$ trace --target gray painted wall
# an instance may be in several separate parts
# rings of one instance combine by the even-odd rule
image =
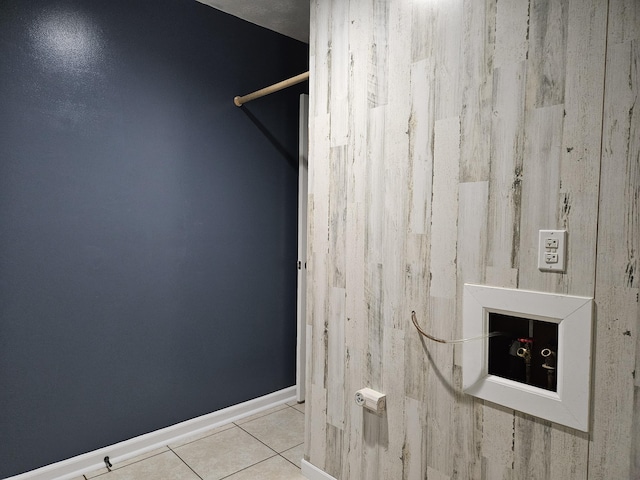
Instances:
[[[252,25],[195,2],[176,0],[147,1],[5,0],[0,5],[0,386],[0,477],[13,475],[142,434],[295,384],[295,318],[298,95],[308,87],[304,84],[237,109],[231,98],[307,70],[307,45]]]

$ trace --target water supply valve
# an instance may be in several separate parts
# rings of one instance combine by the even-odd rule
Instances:
[[[523,358],[525,365],[526,370],[525,375],[525,383],[530,384],[531,382],[531,353],[533,342],[533,338],[518,338],[517,340],[522,346],[517,351],[517,356]]]

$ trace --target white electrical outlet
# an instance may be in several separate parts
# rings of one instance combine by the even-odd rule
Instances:
[[[539,230],[539,236],[538,259],[538,268],[542,271],[564,273],[566,268],[566,242],[567,230]]]

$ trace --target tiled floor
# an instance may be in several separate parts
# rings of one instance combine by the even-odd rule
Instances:
[[[304,427],[304,405],[293,402],[260,413],[182,441],[150,452],[112,467],[111,472],[105,468],[84,475],[77,480],[216,480],[305,480],[300,471],[300,461],[303,455]]]

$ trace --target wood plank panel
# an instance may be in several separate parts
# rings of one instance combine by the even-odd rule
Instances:
[[[634,412],[632,424],[632,450],[630,466],[632,479],[634,475],[636,478],[640,476],[640,414],[637,412],[640,412],[640,387],[636,386],[634,390],[634,406],[633,408]],[[639,372],[637,368],[635,372]]]
[[[349,287],[349,294],[346,298],[345,351],[345,430],[343,458],[342,471],[336,478],[361,478],[362,429],[363,409],[355,404],[352,399],[356,391],[364,387],[364,367],[366,360],[366,328],[367,322],[364,286],[364,271],[361,267],[364,261],[364,209],[362,203],[349,203],[347,212],[346,283]]]
[[[366,174],[368,153],[369,129],[362,128],[362,123],[367,117],[369,107],[368,98],[368,91],[363,82],[369,71],[369,47],[371,40],[372,5],[367,2],[349,2],[349,83],[348,108],[349,128],[348,154],[350,168],[348,193],[350,202],[357,202],[364,205],[366,192]]]
[[[409,197],[405,273],[405,317],[409,316],[411,311],[416,310],[419,319],[424,319],[429,309],[430,268],[432,192],[433,178],[433,134],[435,99],[435,89],[432,84],[434,76],[432,60],[423,59],[411,64],[409,101],[411,110],[408,128],[409,140],[409,182],[407,196]],[[426,379],[428,366],[424,354],[424,343],[411,324],[407,326],[405,350],[405,394],[416,401],[426,398]],[[412,23],[428,5],[424,1],[414,5],[412,12]],[[408,454],[415,455],[413,446],[407,446]],[[426,457],[421,460],[421,465],[426,465]],[[412,46],[412,57],[416,54]],[[418,475],[413,471],[410,476]],[[411,37],[416,38],[417,33]]]
[[[453,469],[455,452],[454,430],[451,425],[456,421],[453,416],[453,405],[456,393],[453,383],[453,346],[427,341],[425,348],[425,354],[429,364],[425,402],[427,418],[427,465],[431,475],[437,474],[448,476],[452,475]],[[430,300],[430,308],[426,319],[422,324],[437,336],[450,338],[450,331],[454,320],[456,307],[455,298],[441,298],[432,296]]]
[[[382,389],[383,354],[382,349],[384,333],[384,244],[385,167],[384,163],[385,153],[385,106],[371,109],[368,121],[368,136],[371,140],[368,144],[369,148],[367,160],[366,180],[367,184],[365,211],[366,218],[365,241],[365,299],[367,303],[368,327],[367,337],[368,341],[368,349],[365,382],[371,388],[378,390]]]
[[[462,48],[461,56],[462,60],[462,106],[460,114],[461,122],[461,171],[460,178],[461,182],[489,181],[490,162],[491,103],[493,80],[493,63],[495,47],[495,13],[496,3],[492,1],[465,0],[463,9]]]
[[[367,80],[367,88],[370,108],[373,108],[388,104],[388,63],[389,59],[388,42],[389,2],[386,0],[371,0],[373,4],[371,29],[373,33],[373,39],[369,46],[370,50],[370,54],[369,72]]]
[[[499,68],[506,65],[512,65],[520,63],[526,59],[528,50],[529,2],[515,1],[503,1],[497,3],[496,16],[495,49],[494,68]],[[520,100],[514,96],[516,101]]]
[[[385,329],[384,347],[384,359],[385,365],[395,365],[394,369],[385,368],[383,378],[383,385],[382,392],[387,395],[387,405],[382,420],[386,426],[385,436],[378,437],[379,459],[379,479],[402,478],[402,472],[404,468],[402,455],[403,451],[404,429],[394,427],[403,424],[405,418],[404,371],[404,354],[405,336],[404,331],[387,325]]]
[[[519,246],[519,227],[522,165],[524,152],[524,128],[525,78],[525,62],[518,62],[495,69],[493,73],[493,109],[491,135],[491,159],[488,236],[487,243],[488,251],[487,258],[488,266],[503,269],[517,268],[517,253]],[[496,279],[499,283],[492,283],[497,286],[506,286],[501,279]]]
[[[403,314],[405,268],[407,221],[409,205],[409,199],[406,193],[409,185],[409,141],[408,128],[411,112],[409,97],[411,91],[410,82],[410,41],[405,34],[403,26],[411,23],[410,17],[411,11],[406,0],[388,1],[388,39],[389,51],[395,53],[389,56],[388,104],[385,110],[385,141],[384,164],[385,178],[384,209],[384,263],[385,267],[384,286],[384,318],[385,326],[401,330],[406,323],[407,316]]]
[[[520,271],[518,286],[524,289],[592,295],[596,222],[593,216],[584,219],[579,228],[569,231],[568,249],[583,256],[582,268],[576,271],[568,269],[565,275],[551,274],[537,270],[538,229],[560,229],[582,213],[596,211],[597,179],[588,176],[599,163],[596,145],[584,145],[591,148],[584,159],[584,168],[569,162],[563,163],[564,124],[573,129],[570,135],[575,135],[575,124],[580,118],[574,110],[568,119],[564,103],[566,77],[572,75],[575,82],[576,68],[585,71],[584,65],[575,60],[568,66],[566,60],[569,24],[572,28],[571,32],[572,46],[577,42],[596,44],[603,41],[602,30],[597,29],[593,38],[594,30],[584,29],[584,17],[568,17],[569,7],[565,1],[551,2],[533,2],[531,9],[529,58],[527,64],[527,120],[525,126],[525,148],[522,195],[519,260]],[[513,467],[517,476],[532,476],[538,478],[554,478],[556,474],[566,478],[587,479],[586,459],[588,454],[587,436],[564,428],[551,428],[547,422],[525,416],[517,416],[515,438],[522,441],[515,443],[516,461]],[[566,455],[557,456],[546,453],[547,462],[531,461],[533,454],[550,445],[561,445]],[[574,213],[565,205],[572,192],[589,203],[580,204]],[[592,104],[590,116],[596,120],[599,116],[597,104]],[[586,15],[594,15],[597,10],[591,4],[591,9]],[[583,81],[583,85],[594,78],[592,74]],[[577,291],[566,292],[569,284]],[[567,191],[561,193],[563,183]],[[575,95],[576,91],[569,88],[569,92]],[[578,92],[584,95],[584,86]],[[573,88],[581,85],[574,83]]]
[[[345,421],[345,402],[352,397],[345,390],[345,332],[346,314],[345,309],[346,293],[344,288],[331,288],[328,317],[327,352],[327,423],[341,431],[344,427]]]
[[[405,417],[404,424],[406,425],[402,456],[404,468],[403,469],[402,480],[421,480],[423,479],[426,468],[425,417],[423,410],[422,402],[408,397],[405,398]]]
[[[431,241],[431,275],[433,280],[430,291],[431,297],[455,298],[456,292],[456,249],[457,227],[456,213],[458,209],[458,186],[460,149],[460,125],[458,116],[436,121],[434,132],[434,153],[433,198]],[[443,335],[435,331],[433,335]],[[445,339],[449,335],[444,334]]]
[[[514,432],[514,478],[523,478],[550,479],[551,453],[551,422],[541,420],[516,411],[515,417]]]
[[[349,24],[348,2],[334,1],[331,4],[330,29],[330,66],[329,103],[328,107],[331,113],[331,146],[342,146],[348,142],[349,130],[348,121],[349,117],[348,113],[349,105],[348,101],[349,87]]]
[[[326,417],[326,407],[327,403],[326,394],[326,389],[318,385],[311,384],[311,397],[306,397],[305,415],[309,415],[310,443],[305,447],[310,463],[322,469],[326,468],[326,458],[327,454],[326,435],[327,428]]]
[[[329,154],[328,167],[331,174],[331,181],[329,187],[329,202],[328,209],[329,223],[328,228],[329,244],[328,258],[332,259],[329,275],[330,286],[345,288],[345,277],[346,259],[345,255],[346,241],[347,184],[347,160],[346,147],[340,147],[332,147]]]
[[[328,237],[329,219],[329,194],[330,190],[329,179],[321,169],[322,164],[326,164],[330,155],[330,149],[328,143],[316,143],[310,147],[309,156],[309,179],[313,182],[310,186],[309,205],[310,210],[308,232],[309,245],[307,270],[308,278],[313,280],[308,282],[308,298],[307,309],[312,327],[313,352],[326,351],[326,330],[329,276],[327,251],[329,251]],[[326,356],[312,353],[310,359],[311,367],[310,383],[326,388]],[[314,132],[328,137],[330,120],[328,114],[313,118]]]
[[[435,119],[440,120],[458,116],[460,112],[462,90],[460,80],[462,72],[462,38],[463,16],[462,10],[463,0],[447,0],[446,8],[441,8],[436,14],[437,19],[433,58],[438,67],[435,72],[435,86],[436,92]]]
[[[434,2],[412,2],[412,13],[411,17],[412,21],[411,28],[411,38],[412,42],[411,49],[411,56],[412,62],[418,62],[427,59],[432,59],[433,55],[433,51],[434,39],[436,35],[436,15],[437,7]]]
[[[631,430],[640,414],[635,397],[637,372],[638,340],[640,333],[639,282],[636,274],[640,247],[640,114],[636,107],[640,92],[640,49],[638,44],[640,25],[640,8],[637,3],[611,0],[610,8],[604,103],[602,164],[600,183],[600,208],[598,220],[598,247],[596,285],[597,316],[593,406],[593,425],[592,442],[589,454],[589,473],[592,478],[640,478],[638,463],[638,446],[632,443],[637,434]],[[635,29],[630,27],[629,20],[635,21]]]
[[[330,93],[326,87],[331,76],[330,53],[331,13],[331,8],[332,2],[312,2],[311,13],[313,16],[312,26],[310,28],[311,57],[314,61],[310,66],[310,87],[316,87],[312,89],[310,88],[310,117],[329,114],[330,110],[329,99],[330,101]],[[315,135],[311,131],[310,135]]]
[[[424,324],[424,320],[427,319],[430,306],[430,300],[427,294],[429,283],[429,269],[420,258],[428,258],[429,240],[426,235],[419,235],[409,237],[408,248],[408,260],[405,287],[406,309],[405,314],[408,323],[412,309],[416,311],[419,321]],[[428,374],[429,366],[425,356],[425,341],[414,328],[412,324],[407,323],[405,339],[405,351],[404,368],[405,372],[404,383],[405,395],[412,399],[422,401],[429,395],[426,378]]]
[[[553,452],[565,452],[562,459],[552,460],[549,471],[550,479],[560,478],[575,479],[584,479],[588,478],[588,460],[588,448],[589,434],[584,432],[579,432],[573,429],[561,425],[553,424],[551,434],[551,448],[550,446],[551,457],[555,456]]]
[[[409,215],[409,224],[410,232],[417,234],[426,234],[430,230],[433,175],[433,123],[435,104],[435,90],[432,85],[433,74],[433,63],[426,60],[422,60],[412,64],[410,73],[411,89],[410,93],[411,111],[409,125],[409,157],[411,161],[409,192],[411,200]]]
[[[368,315],[365,273],[367,224],[366,209],[367,182],[363,181],[367,177],[368,129],[362,129],[361,124],[368,110],[368,89],[363,86],[362,79],[367,78],[369,67],[369,46],[371,34],[372,4],[344,2],[348,7],[348,39],[343,39],[349,52],[348,65],[348,97],[345,103],[348,107],[347,114],[348,121],[347,168],[346,275],[347,296],[346,300],[345,353],[345,422],[341,472],[335,478],[363,478],[364,426],[364,411],[351,400],[357,390],[366,386],[366,371],[368,347]]]
[[[327,423],[326,434],[326,443],[327,447],[326,460],[324,471],[335,478],[339,478],[342,469],[343,459],[343,452],[344,430]]]
[[[520,271],[519,288],[548,292],[555,292],[560,274],[538,271],[538,230],[543,229],[558,229],[561,148],[562,140],[562,125],[565,108],[561,104],[548,107],[536,108],[528,112],[526,127],[525,154],[522,168],[521,211],[518,254]],[[576,248],[580,245],[576,242]]]
[[[464,283],[481,283],[484,277],[484,272],[486,245],[486,235],[488,204],[488,182],[460,183],[459,188],[457,275],[457,321],[453,337],[460,338],[464,335],[461,328],[463,288]],[[454,405],[453,414],[455,432],[454,439],[456,451],[465,452],[464,455],[454,456],[454,471],[459,473],[459,478],[482,478],[482,460],[481,456],[482,442],[483,416],[482,402],[462,393],[462,350],[460,345],[454,345],[454,374],[453,379],[456,401]]]
[[[424,2],[401,0],[313,0],[316,32],[311,35],[312,71],[312,124],[310,209],[311,343],[308,459],[343,480],[367,478],[569,479],[632,478],[639,476],[640,448],[634,426],[640,424],[637,391],[640,380],[632,374],[640,366],[636,271],[637,234],[637,110],[631,109],[637,90],[638,3],[634,0],[610,0],[608,65],[605,83],[606,2],[595,0],[531,0]],[[423,326],[446,338],[460,336],[461,285],[466,281],[587,295],[597,292],[598,326],[596,341],[594,431],[590,436],[465,396],[460,390],[459,350],[422,341],[409,322],[410,310],[417,310]],[[568,270],[564,276],[537,272],[537,229],[563,227],[569,229]],[[390,403],[387,414],[379,417],[356,407],[350,396],[362,385],[384,390]],[[606,125],[601,129],[604,83],[610,96],[605,99]],[[600,170],[600,137],[605,133],[604,161]],[[594,271],[597,238],[598,274]]]
[[[482,402],[467,394],[462,391],[462,367],[454,364],[453,373],[454,400],[452,411],[452,416],[454,451],[459,452],[453,456],[453,478],[481,479],[482,474],[482,459],[480,454],[482,443],[483,417]]]
[[[527,90],[527,109],[558,105],[564,103],[566,56],[567,52],[566,47],[568,15],[568,0],[531,0],[529,7],[529,30]]]
[[[457,287],[456,291],[458,319],[452,337],[462,338],[463,334],[461,327],[462,302],[465,283],[482,283],[485,277],[487,226],[489,182],[459,183],[458,231],[457,240]],[[461,354],[462,350],[461,345],[455,345],[455,365],[462,366]]]
[[[514,410],[488,402],[484,402],[482,415],[483,423],[481,452],[483,464],[481,480],[511,480],[516,478],[513,471],[514,459],[514,437],[515,419]]]
[[[380,444],[385,446],[388,432],[388,426],[385,416],[377,414],[367,410],[363,410],[363,449],[360,461],[362,464],[361,470],[363,476],[360,478],[365,478],[373,480],[384,480],[381,474],[380,465]]]
[[[595,253],[587,255],[585,252],[596,252],[597,226],[593,212],[597,211],[600,167],[601,136],[593,133],[602,131],[602,117],[601,108],[604,91],[604,61],[606,37],[607,12],[605,3],[598,0],[573,0],[569,2],[564,107],[564,118],[561,156],[560,216],[558,226],[569,230],[567,269],[572,274],[562,276],[558,290],[578,295],[593,296],[595,287]]]

